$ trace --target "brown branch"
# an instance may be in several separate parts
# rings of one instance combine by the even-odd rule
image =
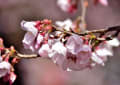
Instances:
[[[82,36],[87,35],[93,33],[101,33],[99,34],[104,33],[115,31],[117,32],[117,35],[120,31],[120,26],[108,27],[110,28],[104,29],[100,29],[96,30],[86,31],[83,33],[78,33],[67,31],[60,29],[54,25],[53,26],[56,31],[60,31],[64,33],[66,33],[72,35],[76,34]]]

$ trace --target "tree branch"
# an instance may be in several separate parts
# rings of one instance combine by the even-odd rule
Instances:
[[[78,33],[67,31],[60,29],[58,29],[58,26],[57,28],[54,24],[53,26],[56,31],[60,31],[64,33],[66,33],[72,35],[76,34],[82,36],[87,35],[93,33],[101,33],[99,34],[104,33],[115,31],[117,32],[117,35],[120,31],[120,26],[108,27],[110,28],[96,30],[86,31],[83,33]]]

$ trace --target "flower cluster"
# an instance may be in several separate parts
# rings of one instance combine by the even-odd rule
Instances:
[[[113,40],[106,41],[105,39],[104,41],[98,40],[96,36],[92,34],[88,34],[83,36],[78,35],[71,29],[73,24],[69,21],[59,22],[55,23],[60,27],[56,28],[55,28],[50,20],[44,19],[46,20],[40,21],[31,21],[33,22],[22,21],[21,24],[22,28],[27,31],[27,32],[24,37],[23,42],[25,48],[30,49],[38,54],[42,57],[48,57],[52,59],[54,63],[55,63],[61,67],[63,69],[68,71],[75,70],[77,71],[80,70],[93,67],[98,64],[103,65],[104,65],[104,63],[107,59],[108,56],[113,56],[112,47],[115,46],[119,46],[120,43],[119,43],[118,39],[114,38]]]
[[[17,58],[14,58],[10,59],[10,56],[14,57],[15,50],[13,46],[9,47],[11,48],[6,48],[4,47],[2,38],[0,38],[0,77],[4,82],[8,82],[10,84],[8,85],[13,85],[11,84],[15,81],[16,77],[15,73],[14,72],[14,67],[13,67],[16,62],[17,64]]]

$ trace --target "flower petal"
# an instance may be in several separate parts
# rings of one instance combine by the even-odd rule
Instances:
[[[4,61],[0,63],[0,78],[4,76],[8,73],[10,72],[11,65],[7,62]]]
[[[26,31],[30,32],[35,36],[36,36],[38,32],[37,28],[35,28],[35,24],[37,23],[33,22],[22,21],[21,24],[22,29]]]
[[[116,47],[118,47],[120,44],[119,40],[116,38],[113,39],[108,41],[106,41],[108,45]]]
[[[23,41],[22,41],[25,48],[28,49],[29,49],[31,45],[32,45],[34,41],[36,36],[34,36],[31,32],[27,32],[24,37]]]
[[[48,44],[43,44],[41,48],[40,48],[38,52],[41,57],[48,57],[48,53],[50,52],[50,49]]]
[[[91,58],[95,63],[99,64],[104,65],[104,63],[102,59],[97,55],[95,54],[97,53],[92,53],[92,57]]]

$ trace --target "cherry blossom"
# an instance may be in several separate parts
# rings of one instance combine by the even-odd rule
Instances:
[[[21,24],[22,29],[28,32],[26,33],[22,42],[23,42],[25,48],[27,49],[31,49],[33,52],[35,50],[33,46],[34,45],[34,41],[37,35],[38,30],[35,28],[35,22],[30,22],[22,21]]]
[[[73,25],[72,21],[69,19],[62,22],[63,21],[57,21],[56,23],[58,27],[58,29],[51,29],[53,28],[50,21],[48,20],[38,21],[37,20],[35,25],[35,20],[33,23],[29,22],[33,25],[26,25],[27,22],[26,21],[23,25],[23,29],[24,29],[24,27],[27,32],[24,37],[23,42],[25,48],[29,49],[40,55],[42,57],[47,57],[51,59],[52,59],[52,61],[65,70],[69,71],[76,70],[74,71],[82,70],[86,68],[94,67],[97,64],[104,66],[108,56],[113,56],[113,54],[112,47],[116,47],[120,44],[118,39],[114,38],[111,40],[107,41],[103,41],[96,46],[97,47],[91,46],[96,44],[96,36],[92,34],[83,36],[80,36],[76,34],[75,35],[73,31],[70,30]],[[71,33],[71,34],[67,35],[63,32],[59,30],[65,30],[65,32],[71,32]],[[36,31],[38,32],[34,34],[34,29],[38,30]],[[94,42],[93,41],[91,45],[91,41],[93,38]],[[32,30],[33,28],[33,32]]]
[[[81,49],[79,48],[82,48],[83,44],[83,41],[81,37],[77,35],[76,35],[69,37],[69,39],[67,41],[66,46],[69,52],[72,52],[70,53],[74,54],[78,53]]]
[[[72,20],[71,19],[67,19],[64,21],[56,21],[56,25],[57,25],[62,28],[63,27],[66,31],[70,31],[70,29],[72,26]]]
[[[10,60],[10,56],[14,56],[15,51],[16,52],[13,46],[12,45],[9,49],[4,47],[3,41],[1,37],[0,39],[0,78],[4,81],[2,82],[7,82],[10,84],[8,85],[12,85],[12,84],[16,79],[16,73],[15,75],[13,65],[17,62],[16,58],[12,58],[14,59],[11,58],[12,62],[11,60],[11,62],[8,60]]]
[[[52,46],[51,50],[51,54],[50,52],[49,56],[54,62],[55,63],[62,67],[64,61],[66,57],[66,54],[67,50],[65,46],[64,47],[63,43],[59,42],[57,42]]]
[[[10,73],[10,69],[11,67],[10,63],[9,63],[5,61],[1,61],[0,64],[0,78],[5,76],[6,75]]]
[[[30,22],[22,21],[21,24],[22,28],[26,31],[27,31],[27,32],[24,37],[23,41],[22,41],[25,48],[28,49],[32,50],[34,52],[38,51],[41,46],[42,43],[45,43],[45,37],[44,39],[45,35],[44,33],[39,33],[39,30],[43,28],[38,26],[40,25],[38,24],[42,23],[37,21],[38,22]],[[44,29],[45,31],[48,30],[49,30],[49,26]],[[47,20],[45,20],[42,22],[47,24]]]
[[[100,3],[105,6],[108,6],[108,0],[95,0],[93,1],[97,4],[98,3]]]
[[[95,53],[93,52],[91,57],[92,61],[96,62],[94,64],[95,67],[96,64],[100,64],[100,65],[104,66],[104,62],[102,58]],[[90,65],[93,67],[92,65],[94,65],[92,64]]]
[[[91,50],[90,46],[83,43],[83,41],[81,37],[76,35],[72,35],[74,36],[71,36],[68,40],[66,44],[67,52],[67,58],[64,63],[64,69],[69,70],[67,69],[72,70],[81,70],[88,67],[90,64]]]
[[[48,55],[50,52],[50,48],[48,44],[43,44],[39,50],[38,53],[41,57],[50,57]]]
[[[63,11],[72,13],[76,11],[77,9],[77,0],[57,0],[57,3],[58,5]]]
[[[100,64],[104,66],[104,62],[108,61],[107,60],[108,55],[109,56],[113,56],[113,52],[112,47],[118,47],[120,44],[119,40],[116,38],[115,38],[112,40],[106,41],[100,44],[95,51],[95,52],[92,53],[92,55],[91,59],[98,64]]]
[[[119,40],[116,38],[111,39],[113,40],[106,41],[106,44],[114,47],[118,47],[120,44]]]

